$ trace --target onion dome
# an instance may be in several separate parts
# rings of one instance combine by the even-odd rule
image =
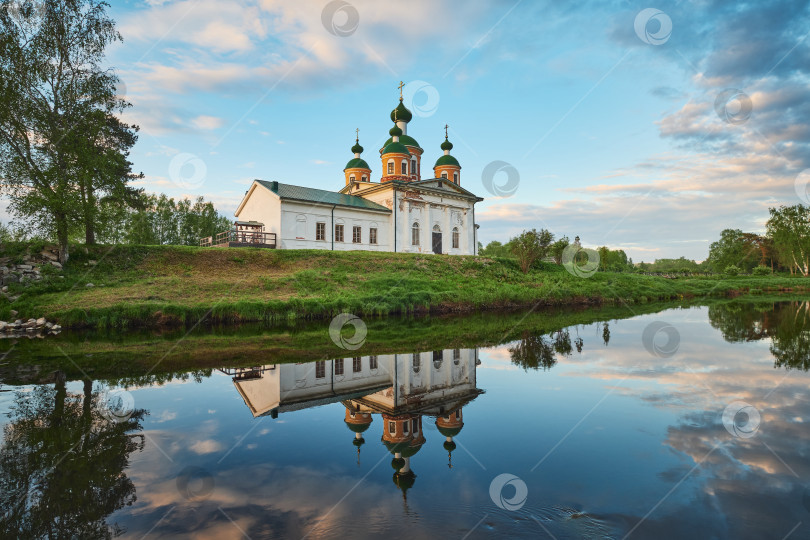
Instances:
[[[358,153],[362,153],[365,149],[360,145],[358,140],[355,145],[352,146],[351,151],[356,154]]]
[[[452,441],[445,441],[444,445],[443,446],[446,451],[451,452],[455,450],[456,448],[456,443]]]
[[[399,135],[399,141],[407,146],[409,146],[421,149],[419,143],[412,137],[406,134]],[[383,147],[384,147],[393,142],[393,138],[389,138],[384,144]]]
[[[353,423],[345,422],[346,426],[354,433],[362,433],[366,431],[370,427],[370,423]]]
[[[410,440],[406,440],[401,442],[395,443],[387,441],[383,441],[386,447],[390,453],[394,454],[403,452],[410,444]]]
[[[453,144],[446,138],[444,142],[439,147],[443,150],[449,151],[453,149]]]
[[[445,427],[437,425],[438,430],[443,436],[448,437],[453,437],[457,436],[460,432],[463,426],[453,427]]]
[[[383,148],[382,154],[397,153],[403,154],[410,155],[410,152],[405,145],[400,142],[392,142]]]
[[[401,455],[403,458],[407,457],[411,457],[417,453],[421,449],[422,445],[421,443],[416,445],[411,445],[406,448],[402,450]]]
[[[394,136],[399,137],[403,135],[403,133],[402,129],[395,125],[389,130],[389,133],[392,137],[392,141]]]
[[[390,117],[393,122],[401,121],[408,122],[412,121],[412,115],[411,111],[404,106],[402,98],[400,98],[400,102],[396,108],[391,112]]]
[[[435,164],[436,167],[444,165],[450,165],[460,167],[460,165],[456,158],[448,154],[446,154],[439,157]]]
[[[361,158],[352,158],[347,164],[344,170],[347,169],[359,168],[364,169],[370,169],[370,168],[366,161]]]
[[[408,489],[412,488],[415,482],[416,475],[411,470],[406,473],[394,473],[393,479],[392,479],[395,485],[400,488],[405,497]]]
[[[365,443],[365,442],[364,438],[360,437],[361,438],[355,438],[352,442],[352,444],[359,448],[361,446]]]
[[[402,458],[393,458],[391,462],[391,465],[393,469],[398,471],[400,469],[405,466],[406,461]]]

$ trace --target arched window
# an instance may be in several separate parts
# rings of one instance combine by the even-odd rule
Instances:
[[[355,182],[355,176],[353,175],[350,176],[350,181],[351,183]]]
[[[454,182],[458,184],[459,180],[459,174],[458,172],[454,172]]]
[[[413,353],[412,362],[412,368],[414,373],[419,373],[420,369],[421,361],[420,354],[418,353]]]
[[[448,175],[446,171],[441,173],[441,178],[446,179],[448,179]]]
[[[401,174],[403,175],[407,175],[407,161],[403,160],[401,163]]]
[[[387,164],[387,172],[390,176],[390,174],[394,174],[394,164],[393,160],[389,160]]]
[[[417,163],[416,158],[413,158],[411,164],[411,174],[416,174],[417,167]]]
[[[412,245],[416,246],[420,245],[420,228],[418,222],[415,222],[412,226]]]
[[[366,182],[368,177],[365,175],[362,176],[362,181],[365,182]]]
[[[458,249],[460,244],[460,234],[458,228],[459,227],[454,227],[452,231],[452,247]]]
[[[439,225],[437,224],[433,226],[433,232],[441,232],[441,229]]]

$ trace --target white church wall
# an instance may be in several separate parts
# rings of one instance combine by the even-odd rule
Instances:
[[[345,207],[334,207],[334,224],[333,222],[333,206],[311,203],[290,201],[284,200],[281,206],[281,231],[279,249],[318,249],[333,250],[348,250],[390,251],[388,239],[391,215],[386,213]],[[332,241],[335,230],[334,225],[343,225],[343,241]],[[324,223],[324,237],[321,241],[317,239],[317,223]],[[353,227],[360,227],[360,242],[353,242]],[[370,232],[372,228],[377,228],[377,244],[371,244]]]
[[[263,223],[265,227],[265,232],[274,233],[279,237],[281,232],[281,202],[279,197],[274,193],[261,186],[255,184],[251,188],[253,191],[247,199],[236,218],[242,221],[257,221]]]

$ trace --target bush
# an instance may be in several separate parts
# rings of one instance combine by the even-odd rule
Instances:
[[[740,274],[741,270],[738,266],[734,265],[730,265],[725,268],[724,273],[730,276],[736,276]]]
[[[753,274],[756,275],[760,276],[765,275],[771,275],[772,273],[771,269],[769,267],[765,266],[758,266],[753,269]]]

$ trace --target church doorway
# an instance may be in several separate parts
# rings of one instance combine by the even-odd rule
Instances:
[[[432,249],[435,254],[442,254],[442,233],[440,228],[438,225],[434,225],[432,233]]]

